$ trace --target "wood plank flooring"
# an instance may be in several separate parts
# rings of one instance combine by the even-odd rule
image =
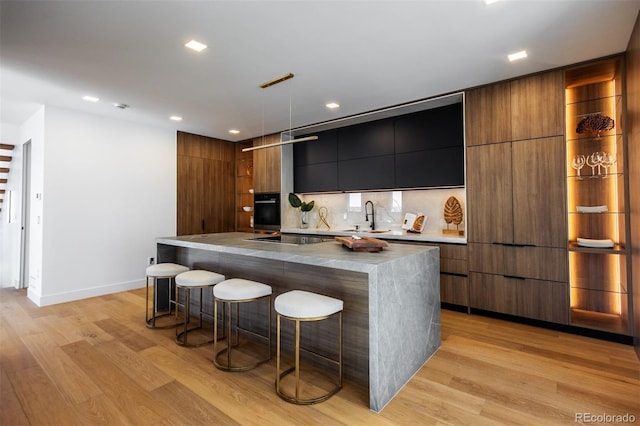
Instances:
[[[275,360],[246,373],[225,373],[212,366],[212,346],[185,348],[173,343],[174,330],[149,330],[144,325],[144,290],[136,290],[42,308],[38,308],[27,299],[25,290],[1,289],[0,297],[0,425],[355,425],[551,425],[576,424],[576,413],[612,416],[630,414],[640,423],[640,364],[632,347],[498,320],[449,311],[442,311],[442,347],[379,415],[369,411],[367,391],[347,382],[342,391],[324,403],[308,406],[296,406],[282,401],[274,392]]]

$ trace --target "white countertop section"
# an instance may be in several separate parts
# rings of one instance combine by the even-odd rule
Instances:
[[[174,246],[237,254],[304,264],[314,265],[367,273],[375,271],[380,265],[430,250],[440,250],[436,247],[391,243],[380,252],[354,252],[336,241],[330,241],[314,244],[294,245],[260,241],[253,241],[255,237],[264,236],[251,233],[234,233],[221,233],[157,238],[155,243]]]
[[[323,230],[310,228],[306,229],[298,228],[281,229],[281,233],[289,233],[315,235],[324,236],[349,236],[353,235],[373,237],[378,239],[387,240],[412,241],[419,242],[447,243],[452,244],[467,244],[466,237],[458,237],[435,233],[409,233],[405,231],[392,230],[385,232],[371,232],[361,231],[355,232],[351,231],[334,229],[328,230]]]

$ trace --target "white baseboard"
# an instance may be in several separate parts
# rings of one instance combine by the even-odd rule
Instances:
[[[110,284],[105,286],[95,287],[48,295],[39,295],[32,292],[28,291],[28,298],[40,307],[62,303],[110,294],[121,292],[144,287],[145,285],[145,280],[143,277],[142,279],[119,283]]]

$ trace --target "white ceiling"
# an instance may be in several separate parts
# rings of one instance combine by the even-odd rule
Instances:
[[[0,3],[1,30],[0,49],[0,122],[20,125],[39,105],[52,105],[235,141],[399,104],[625,51],[640,7],[640,0],[503,0],[488,6],[481,0],[406,1],[132,1],[4,1]],[[289,72],[296,74],[293,79],[267,89],[260,89],[258,84]],[[506,54],[526,48],[530,57],[517,63],[507,63]],[[182,46],[193,37],[210,46],[200,54]],[[85,93],[101,97],[95,105],[81,99]],[[323,106],[333,100],[342,106],[333,112]],[[169,121],[168,117],[175,114],[185,118],[180,124]],[[114,101],[131,105],[125,110],[113,108]],[[227,133],[232,127],[241,131],[237,136]]]

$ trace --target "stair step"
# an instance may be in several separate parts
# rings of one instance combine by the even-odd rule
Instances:
[[[13,150],[15,147],[15,145],[5,144],[0,144],[0,150]]]
[[[9,173],[10,169],[8,168],[1,167],[0,169],[0,173]]]
[[[0,179],[0,184],[4,184],[2,183],[6,184],[7,183],[7,179]]]
[[[5,194],[5,189],[0,189],[0,194]]]
[[[0,161],[7,162],[11,162],[12,158],[11,156],[0,156]]]

